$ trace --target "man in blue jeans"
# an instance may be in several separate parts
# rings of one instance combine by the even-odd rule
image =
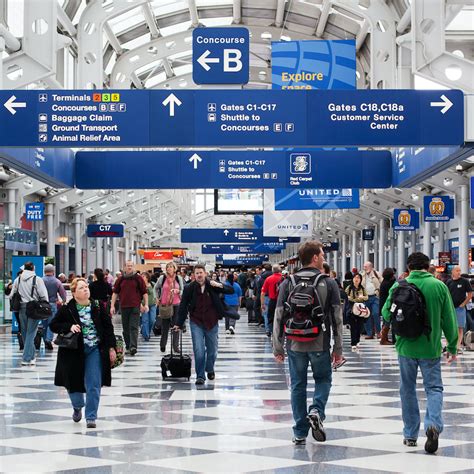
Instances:
[[[364,270],[361,274],[362,278],[362,284],[366,291],[368,296],[368,299],[366,305],[370,311],[370,315],[365,322],[365,329],[367,334],[366,339],[374,339],[374,329],[375,331],[375,337],[380,340],[381,334],[380,310],[379,305],[379,293],[381,282],[381,278],[374,268],[372,262],[368,261],[364,263]]]
[[[224,318],[224,306],[220,294],[234,294],[234,288],[209,279],[203,265],[195,265],[194,270],[194,281],[185,286],[178,312],[177,324],[172,329],[176,331],[182,330],[186,319],[189,313],[196,374],[196,385],[204,385],[206,372],[209,380],[215,380],[214,365],[217,357],[218,347],[218,320]]]
[[[441,356],[442,352],[441,337],[443,332],[448,343],[447,349],[448,363],[456,359],[457,329],[456,318],[454,308],[448,288],[427,271],[430,263],[429,257],[420,252],[415,252],[408,257],[407,264],[410,274],[405,280],[409,283],[415,285],[425,298],[427,316],[432,330],[429,334],[423,334],[416,338],[407,338],[397,334],[395,346],[399,357],[400,375],[400,396],[402,409],[404,444],[411,447],[416,446],[420,427],[420,413],[416,390],[416,383],[418,368],[421,370],[426,397],[426,412],[424,420],[424,426],[427,437],[425,448],[426,452],[433,453],[438,450],[438,439],[443,429],[442,409],[443,403],[443,386],[441,374]],[[399,283],[395,283],[391,288],[382,312],[385,321],[389,322],[391,318],[391,312],[397,309],[396,305],[392,309],[392,296]]]
[[[318,280],[316,287],[324,314],[324,323],[321,328],[321,332],[314,338],[307,341],[291,340],[288,336],[286,343],[291,383],[291,401],[293,416],[295,421],[293,443],[297,445],[304,445],[310,428],[314,439],[320,442],[326,441],[326,434],[323,427],[323,422],[325,418],[325,409],[328,399],[332,382],[332,361],[337,362],[342,360],[342,315],[339,290],[335,281],[329,277]],[[294,275],[294,281],[290,278],[283,281],[280,288],[275,313],[273,332],[273,352],[277,363],[283,363],[285,357],[282,321],[284,314],[284,307],[291,289],[302,278],[309,278],[313,285],[323,268],[324,254],[322,243],[317,241],[308,241],[301,245],[298,251],[298,255],[303,268]],[[307,408],[307,377],[309,364],[316,384],[311,405]],[[331,355],[331,331],[335,337],[334,349]]]

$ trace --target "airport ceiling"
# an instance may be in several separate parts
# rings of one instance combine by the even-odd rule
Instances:
[[[271,88],[271,42],[308,39],[355,39],[357,51],[357,88],[370,88],[373,83],[371,57],[371,25],[366,16],[368,10],[377,7],[396,21],[399,36],[410,31],[410,24],[406,21],[410,0],[258,0],[128,0],[132,8],[105,23],[102,50],[95,52],[102,57],[104,87],[144,89],[181,88],[198,88],[192,81],[192,50],[191,39],[192,29],[198,26],[229,26],[237,24],[248,27],[251,35],[250,81],[244,88]],[[218,225],[248,226],[252,220],[245,216],[214,216],[211,210],[195,213],[196,190],[168,191],[163,190],[123,191],[104,190],[92,191],[54,189],[5,167],[0,175],[5,187],[18,187],[23,197],[39,196],[45,201],[55,202],[60,211],[84,211],[87,218],[96,221],[124,222],[127,228],[137,233],[146,233],[150,241],[163,241],[176,239],[179,228],[192,222],[207,227]],[[410,189],[361,190],[361,209],[344,212],[325,212],[317,222],[320,227],[332,222],[341,232],[348,232],[355,226],[374,224],[381,218],[389,218],[395,206],[418,206],[423,192],[455,194],[461,184],[466,184],[473,167],[472,157],[454,167],[444,171]],[[471,61],[474,57],[474,28],[468,26],[474,17],[474,6],[448,0],[446,8],[447,19],[451,22],[446,29],[446,50],[459,50]],[[80,36],[77,28],[86,9],[97,2],[105,9],[113,7],[114,0],[58,0],[58,33],[69,39],[67,50],[74,60],[78,56]],[[14,35],[20,36],[24,4],[22,0],[3,2],[9,11],[3,11],[7,25]],[[50,88],[58,81],[41,81],[31,84],[28,88]],[[75,88],[78,83],[76,70],[65,88]],[[135,53],[145,51],[145,55]]]

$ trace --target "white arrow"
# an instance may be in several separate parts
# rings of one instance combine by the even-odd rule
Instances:
[[[444,107],[441,109],[441,113],[444,114],[452,107],[453,103],[443,94],[440,98],[441,98],[442,102],[432,102],[429,104],[433,107]]]
[[[26,103],[24,102],[13,102],[16,100],[16,96],[12,95],[4,104],[5,108],[13,115],[17,114],[16,113],[16,108],[26,108]]]
[[[208,50],[207,50],[198,58],[197,62],[207,71],[211,70],[210,69],[210,67],[208,64],[214,63],[218,63],[220,62],[219,58],[213,58],[207,57],[212,53]]]
[[[230,233],[229,232],[226,228],[223,233],[224,233],[225,237],[226,236]]]
[[[179,106],[178,107],[182,105],[182,103],[172,92],[162,103],[165,107],[169,105],[169,114],[172,118],[175,114],[175,105]]]
[[[202,158],[197,154],[195,153],[190,157],[188,161],[191,162],[193,162],[193,168],[196,169],[198,168],[198,162],[202,162]]]

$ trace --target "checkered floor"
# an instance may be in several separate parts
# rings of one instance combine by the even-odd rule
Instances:
[[[84,422],[77,424],[71,420],[71,408],[65,391],[52,385],[57,352],[46,353],[41,349],[36,367],[21,367],[18,347],[13,336],[0,335],[0,472],[31,472],[149,473],[242,473],[246,472],[281,473],[425,472],[434,473],[449,472],[472,473],[474,469],[474,353],[466,353],[450,368],[443,362],[445,390],[445,431],[442,435],[438,455],[424,455],[422,438],[417,449],[402,446],[397,360],[393,348],[380,346],[376,341],[363,342],[360,353],[345,352],[349,362],[335,374],[325,425],[328,441],[319,445],[309,437],[306,447],[294,447],[291,442],[292,420],[289,398],[287,368],[274,364],[269,341],[260,328],[248,327],[245,318],[237,324],[236,336],[226,336],[221,328],[216,380],[198,389],[191,383],[180,381],[162,381],[159,371],[161,356],[158,337],[140,345],[138,354],[113,372],[113,387],[103,389],[97,430],[87,430]],[[185,335],[185,350],[190,353],[190,332]],[[419,394],[423,408],[425,397],[420,383]]]

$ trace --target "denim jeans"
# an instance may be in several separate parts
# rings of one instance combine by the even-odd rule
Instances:
[[[268,332],[272,333],[273,331],[273,324],[269,322],[268,316],[268,312],[270,299],[268,296],[265,296],[264,299],[265,310],[263,313],[264,322],[265,326],[265,331]]]
[[[156,305],[151,305],[148,312],[142,313],[141,318],[141,334],[145,340],[149,340],[152,328],[155,322],[156,316]]]
[[[205,379],[205,372],[214,372],[214,365],[217,357],[218,347],[218,334],[219,326],[217,323],[212,329],[208,330],[201,326],[191,321],[190,324],[194,355],[195,363],[195,367],[197,378],[201,378]]]
[[[24,345],[23,356],[22,360],[25,362],[29,362],[35,358],[35,352],[34,339],[36,335],[39,323],[39,320],[34,320],[27,317],[26,312],[26,303],[21,303],[20,309],[19,316],[21,331],[24,341]]]
[[[379,308],[379,298],[374,295],[368,297],[368,301],[364,304],[369,308],[370,312],[370,317],[366,319],[365,326],[367,336],[374,336],[373,327],[375,323],[375,329],[376,333],[380,333],[381,329],[380,317]]]
[[[227,331],[230,327],[231,326],[235,328],[236,326],[236,322],[237,320],[226,316],[225,319],[225,328]],[[228,304],[229,308],[234,309],[238,314],[239,310],[239,305],[229,305]]]
[[[47,319],[42,320],[43,328],[43,339],[45,343],[48,342],[52,342],[54,336],[53,332],[49,329],[49,325],[53,319],[56,315],[58,310],[57,308],[57,304],[55,303],[50,303],[51,311],[52,311],[52,315]]]
[[[291,383],[291,401],[293,416],[295,423],[293,429],[295,437],[300,438],[305,438],[308,434],[310,426],[307,420],[307,414],[312,411],[317,411],[321,417],[321,421],[325,419],[325,409],[328,399],[332,382],[331,356],[329,351],[313,352],[299,352],[288,350],[288,358]],[[312,404],[307,409],[307,385],[308,365],[311,364],[315,387]]]
[[[427,397],[426,408],[426,412],[424,422],[425,431],[430,427],[434,427],[441,433],[443,429],[442,409],[443,401],[443,386],[441,374],[441,359],[416,359],[399,356],[400,376],[400,395],[402,407],[402,415],[404,426],[403,434],[405,439],[417,439],[420,427],[420,413],[416,391],[416,383],[418,367],[420,367],[422,375],[425,392]]]
[[[84,378],[85,376],[86,400],[84,404],[84,393],[78,392],[68,392],[73,408],[81,408],[85,406],[85,416],[86,420],[96,421],[99,404],[102,380],[102,364],[99,346],[90,347],[84,344],[85,370]]]

